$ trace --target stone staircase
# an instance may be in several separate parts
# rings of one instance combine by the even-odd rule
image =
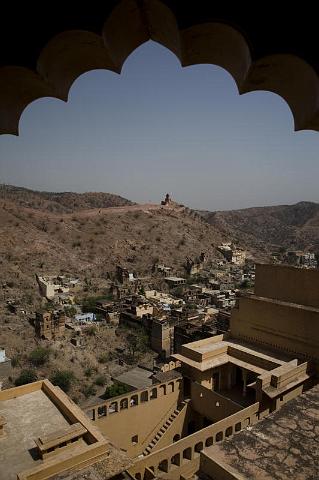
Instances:
[[[174,421],[178,416],[182,410],[186,407],[187,402],[183,401],[177,407],[171,414],[164,424],[163,424],[154,437],[145,449],[142,454],[143,456],[147,456],[147,455],[151,454],[153,449],[165,433],[170,427]]]

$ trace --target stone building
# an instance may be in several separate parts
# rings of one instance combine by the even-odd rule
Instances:
[[[311,362],[315,366],[319,367],[319,297],[318,293],[319,275],[319,270],[308,270],[287,266],[265,265],[256,265],[255,293],[241,295],[237,307],[232,311],[231,326],[232,335],[240,339],[254,342],[259,345],[289,353],[298,354],[299,357]]]
[[[7,357],[4,349],[0,348],[0,391],[1,389],[1,381],[8,378],[11,375],[12,371],[11,361],[12,360]]]
[[[181,374],[180,379],[175,378],[149,388],[136,391],[88,409],[88,413],[101,430],[106,432],[115,445],[125,450],[134,461],[133,466],[127,470],[135,479],[164,478],[175,480],[182,478],[190,479],[198,469],[207,448],[219,443],[276,411],[316,383],[316,371],[310,337],[318,338],[316,321],[308,322],[307,336],[301,339],[294,333],[294,319],[291,326],[282,313],[283,303],[292,303],[288,318],[299,318],[301,310],[309,311],[307,304],[316,305],[319,297],[316,289],[298,294],[291,290],[301,272],[297,269],[277,267],[277,270],[267,270],[274,267],[260,265],[256,270],[256,289],[253,303],[247,316],[246,297],[239,297],[238,308],[233,311],[230,321],[230,332],[182,345],[180,351],[172,356]],[[276,335],[274,328],[267,323],[267,304],[272,304],[271,315],[282,343],[268,340],[268,335]],[[311,284],[319,285],[319,271],[315,279],[304,276],[300,280],[305,287]],[[134,418],[132,408],[143,417],[143,426]],[[246,334],[255,324],[258,329],[258,336]],[[311,355],[305,356],[308,348],[303,347],[301,342],[308,342]],[[214,479],[226,478],[221,466],[220,473]],[[295,349],[287,346],[294,337]],[[293,304],[291,294],[299,304]],[[266,317],[260,316],[264,309]],[[255,303],[261,306],[255,309]],[[314,272],[305,270],[306,274]],[[130,408],[132,397],[134,402]]]
[[[98,454],[92,457],[90,452],[100,445],[102,450],[111,448],[105,459],[112,453],[115,459],[114,468],[118,478],[132,478],[136,480],[150,480],[158,478],[169,480],[192,479],[195,475],[204,473],[215,480],[239,478],[229,476],[229,468],[210,454],[208,449],[261,422],[299,396],[316,384],[319,378],[318,333],[319,297],[318,293],[319,271],[261,265],[256,268],[255,294],[241,297],[231,315],[229,332],[182,345],[179,352],[172,355],[172,360],[159,376],[154,375],[153,384],[84,408],[89,422],[74,426],[74,417],[79,418],[79,412],[73,412],[71,425],[66,426],[69,416],[65,397],[60,398],[47,382],[40,388],[52,397],[61,415],[61,431],[57,429],[55,417],[46,415],[46,435],[38,434],[40,424],[45,425],[42,417],[37,416],[37,428],[30,433],[27,449],[34,448],[35,456],[25,455],[23,443],[19,451],[21,455],[12,468],[12,456],[16,455],[11,443],[16,441],[19,429],[24,428],[24,416],[15,415],[16,428],[7,428],[13,425],[9,399],[18,399],[24,388],[31,393],[39,389],[37,383],[6,391],[4,396],[0,396],[0,428],[8,438],[2,446],[2,468],[19,475],[20,480],[42,479],[49,478],[48,472],[58,473],[66,469],[104,461]],[[28,398],[29,404],[24,403],[24,412],[38,410],[38,399]],[[20,408],[16,400],[13,409]],[[34,477],[35,468],[39,474]],[[46,401],[41,393],[41,401]]]
[[[132,463],[126,454],[114,447],[90,421],[82,410],[59,388],[53,385],[47,379],[0,392],[0,480],[29,480],[33,479],[42,480],[54,477],[69,470],[80,470],[89,465],[100,462],[100,468],[104,468],[109,473],[105,478],[118,474],[127,468]]]
[[[164,200],[161,201],[161,205],[166,206],[171,204],[172,202],[171,198],[169,194],[170,193],[167,193]]]
[[[185,268],[187,273],[190,275],[194,275],[199,273],[203,271],[205,264],[206,260],[206,256],[204,252],[202,252],[199,257],[195,259],[195,260],[188,257],[186,260]]]
[[[178,286],[183,285],[187,282],[186,281],[184,278],[180,277],[166,277],[165,280],[170,288],[173,288]]]
[[[119,282],[123,285],[127,285],[132,282],[134,282],[138,279],[137,278],[134,272],[130,272],[129,270],[118,265],[116,268],[116,277]]]
[[[171,319],[167,317],[168,318],[160,318],[162,319],[154,318],[152,321],[151,331],[150,335],[151,339],[151,346],[154,351],[159,353],[164,359],[169,357],[173,352],[174,330],[174,326],[175,322]]]
[[[65,328],[66,316],[63,311],[56,311],[54,312],[36,313],[36,317],[34,323],[36,335],[40,338],[51,340],[52,339],[56,339],[64,335]]]
[[[222,394],[209,388],[209,378],[203,380],[207,386],[199,384],[205,368],[222,367],[220,355],[242,369],[255,367],[266,370],[257,391],[263,390],[268,398],[280,392],[278,405],[296,393],[292,385],[303,373],[303,367],[292,376],[288,350],[297,358],[305,351],[311,365],[316,363],[318,332],[315,325],[317,305],[310,306],[315,297],[311,282],[318,289],[318,276],[297,278],[293,272],[286,272],[279,287],[284,296],[279,299],[269,285],[263,285],[263,297],[253,305],[251,299],[240,300],[237,318],[245,325],[239,326],[232,318],[236,346],[250,340],[250,351],[228,345],[206,344],[185,346],[183,369],[191,360],[199,381],[185,381],[181,378],[169,379],[149,388],[103,402],[89,409],[93,425],[73,402],[46,381],[0,392],[1,474],[5,480],[23,480],[57,478],[131,478],[136,480],[162,478],[171,480],[201,477],[215,479],[254,478],[319,478],[314,430],[316,426],[313,417],[319,407],[318,395],[312,389],[298,397],[303,405],[301,415],[311,406],[311,413],[303,423],[309,427],[306,432],[293,430],[294,444],[288,444],[287,419],[298,425],[299,417],[285,411],[290,404],[268,416],[271,408],[263,410],[263,396],[254,404],[241,408]],[[145,1],[118,0],[95,7],[93,16],[88,9],[66,5],[55,15],[39,18],[37,5],[29,4],[24,8],[8,1],[4,12],[1,32],[3,48],[0,81],[0,102],[1,108],[0,133],[18,134],[21,114],[28,104],[41,97],[67,98],[70,87],[78,76],[94,68],[104,68],[119,72],[130,53],[150,39],[158,41],[176,54],[183,65],[206,63],[219,65],[229,71],[241,93],[259,90],[272,91],[284,98],[292,111],[294,130],[319,129],[318,114],[318,74],[317,17],[309,7],[290,9],[287,23],[287,8],[272,3],[263,9],[261,15],[255,15],[250,4],[242,4],[238,11],[214,2]],[[247,437],[235,447],[237,464],[239,454],[247,453],[243,466],[250,462],[258,467],[257,471],[236,472],[219,457],[207,455],[207,451],[231,437],[235,440],[240,431],[256,433],[256,442]],[[257,457],[262,442],[266,443],[267,458],[272,468],[269,475]],[[270,329],[265,316],[260,320],[252,318],[268,305],[276,320]],[[226,370],[226,379],[237,382],[241,400],[244,392],[244,378],[236,378]],[[114,438],[114,444],[122,445],[122,450],[115,447],[102,435],[101,430]],[[262,348],[272,348],[271,360],[263,358]],[[286,318],[289,307],[294,317],[292,331]],[[272,372],[279,361],[283,361],[283,371]],[[252,451],[244,450],[248,442],[258,447]],[[278,358],[284,351],[289,361]],[[246,324],[244,310],[251,312]],[[252,392],[253,387],[246,383],[246,391]],[[71,20],[73,30],[65,31]],[[307,30],[306,35],[300,34],[303,25]],[[300,305],[302,314],[295,313]],[[290,456],[294,449],[296,457]]]
[[[61,297],[57,299],[60,304],[66,303],[73,303],[74,298],[74,294],[79,288],[81,284],[79,280],[61,275],[56,276],[52,275],[48,276],[42,276],[36,275],[36,280],[39,287],[39,291],[41,295],[49,300],[56,299],[56,296]]]
[[[235,265],[243,265],[245,264],[246,256],[246,251],[235,247],[231,242],[226,242],[222,244],[216,249],[222,253],[227,261],[230,262]]]
[[[289,264],[293,266],[298,266],[308,268],[316,268],[317,266],[317,261],[316,256],[315,254],[310,252],[296,251],[288,251],[285,256],[285,261]]]
[[[167,266],[163,264],[155,264],[153,268],[154,273],[158,273],[164,277],[170,276],[172,273],[172,268]]]

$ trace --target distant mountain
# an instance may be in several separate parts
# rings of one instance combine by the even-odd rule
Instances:
[[[0,198],[7,201],[11,201],[20,206],[40,210],[45,210],[49,212],[62,213],[70,213],[90,209],[115,207],[122,206],[133,205],[134,203],[120,196],[108,193],[93,192],[85,193],[63,192],[59,193],[55,192],[47,192],[35,191],[30,189],[8,185],[0,185]]]
[[[205,211],[199,212],[207,221],[222,233],[236,238],[240,241],[252,247],[270,250],[277,247],[283,247],[287,249],[303,249],[313,251],[319,251],[319,204],[312,202],[300,202],[293,205],[286,205],[250,208],[238,210],[209,212]]]

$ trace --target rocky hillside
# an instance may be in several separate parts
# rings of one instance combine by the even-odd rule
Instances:
[[[71,213],[52,212],[46,206],[33,208],[22,206],[20,201],[2,200],[0,202],[0,258],[1,282],[13,285],[13,289],[35,295],[37,290],[34,274],[47,274],[72,273],[82,278],[95,279],[97,284],[102,285],[109,272],[114,272],[118,263],[142,274],[147,274],[155,262],[159,261],[175,268],[182,273],[186,257],[197,257],[202,251],[206,252],[208,259],[221,258],[215,247],[226,238],[214,226],[210,225],[197,214],[181,206],[162,207],[158,205],[139,205],[81,210]]]
[[[301,249],[313,251],[319,251],[319,204],[310,202],[300,202],[294,205],[286,205],[266,207],[262,207],[228,211],[204,212],[200,212],[206,220],[223,234],[232,236],[251,247],[263,249],[270,249],[278,247],[283,247],[287,249]]]
[[[216,248],[223,240],[231,241],[244,248],[258,260],[267,261],[272,250],[278,247],[319,250],[319,204],[302,202],[296,205],[256,208],[224,212],[201,212],[201,215],[187,208],[174,204],[168,207],[153,204],[137,205],[127,200],[106,193],[86,194],[36,192],[15,187],[6,188],[5,195],[0,196],[0,259],[1,281],[12,286],[12,296],[26,295],[35,297],[37,290],[35,274],[49,274],[70,273],[97,283],[97,287],[103,288],[103,279],[108,279],[108,273],[114,272],[118,263],[142,274],[148,274],[156,261],[173,267],[177,273],[184,273],[183,266],[187,257],[196,258],[203,250],[209,259],[222,258]]]
[[[116,207],[120,206],[133,205],[132,202],[120,196],[108,193],[92,192],[85,193],[63,192],[59,193],[53,192],[41,192],[10,185],[0,185],[0,199],[13,202],[18,206],[41,210],[50,212],[65,213],[72,213],[80,210],[102,208]]]

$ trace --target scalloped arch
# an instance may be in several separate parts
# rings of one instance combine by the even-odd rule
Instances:
[[[302,59],[293,55],[277,54],[253,60],[247,41],[240,32],[228,24],[215,22],[201,23],[181,30],[172,10],[160,0],[121,0],[114,8],[104,24],[101,35],[89,31],[79,30],[65,31],[52,38],[42,50],[37,62],[36,71],[21,67],[1,67],[0,72],[0,134],[18,134],[19,120],[24,109],[33,101],[42,97],[53,97],[66,101],[72,84],[80,75],[93,69],[108,69],[120,74],[124,61],[137,47],[149,40],[158,42],[173,52],[178,58],[183,66],[206,63],[218,65],[227,70],[235,80],[240,94],[260,90],[271,91],[281,96],[287,103],[294,117],[295,130],[309,129],[319,131],[319,78],[314,69]]]

